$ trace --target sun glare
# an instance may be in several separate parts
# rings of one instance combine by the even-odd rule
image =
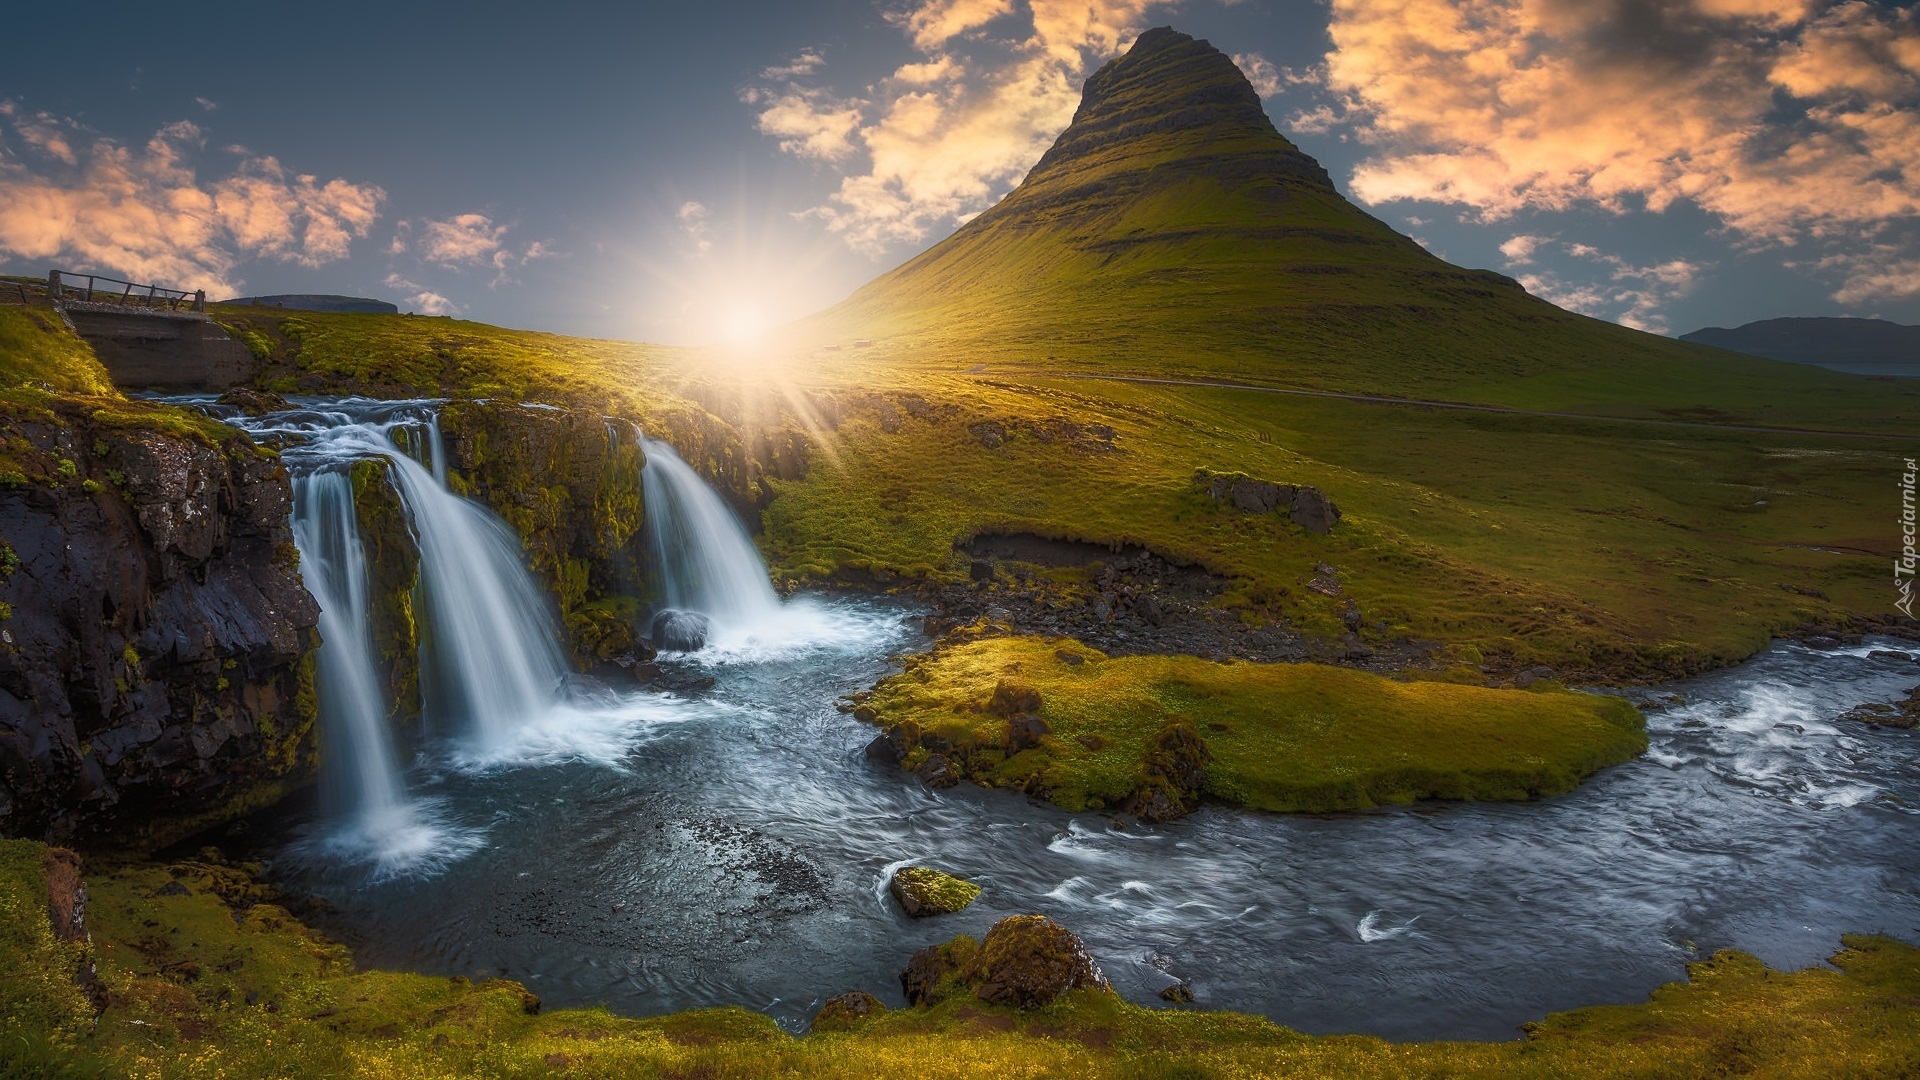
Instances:
[[[717,329],[717,336],[725,343],[736,345],[751,344],[762,339],[770,328],[770,321],[760,309],[749,305],[736,304],[724,307]]]

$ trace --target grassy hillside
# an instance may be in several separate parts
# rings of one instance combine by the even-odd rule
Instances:
[[[1369,642],[1414,638],[1456,648],[1450,660],[1507,670],[1544,662],[1573,677],[1661,678],[1750,655],[1779,630],[1892,611],[1883,560],[1894,552],[1883,505],[1901,441],[1439,410],[1214,388],[1129,384],[987,370],[943,373],[849,350],[810,363],[573,339],[437,318],[258,313],[227,317],[272,357],[263,381],[277,389],[516,397],[564,403],[635,418],[660,435],[699,430],[731,441],[702,460],[737,464],[763,438],[800,432],[814,445],[805,477],[767,480],[762,542],[778,576],[804,582],[838,579],[903,584],[964,580],[969,557],[955,545],[981,534],[1019,532],[1146,547],[1219,576],[1222,603],[1252,624],[1284,624],[1314,635],[1339,636],[1338,605],[1351,598],[1364,613]],[[1242,515],[1195,492],[1190,478],[1198,467],[1322,487],[1346,513],[1330,535],[1314,536],[1276,516]],[[1344,592],[1339,600],[1302,587],[1322,562],[1336,567]]]
[[[1015,191],[950,237],[798,330],[808,343],[869,338],[890,362],[951,370],[978,363],[1029,373],[1097,372],[1229,379],[1254,383],[1629,415],[1681,414],[1781,423],[1854,426],[1920,423],[1920,388],[1910,382],[1863,394],[1861,381],[1673,341],[1557,309],[1497,273],[1452,267],[1345,200],[1316,164],[1275,131],[1239,69],[1217,49],[1170,31],[1153,31],[1090,79],[1076,121]]]
[[[346,949],[305,928],[243,869],[205,860],[88,871],[90,945],[50,932],[49,849],[27,841],[0,841],[0,1075],[15,1077],[217,1078],[650,1077],[1019,1077],[1160,1078],[1324,1077],[1690,1077],[1712,1075],[1826,1078],[1899,1076],[1920,1066],[1920,952],[1885,938],[1848,938],[1832,969],[1774,973],[1748,955],[1725,952],[1690,967],[1691,982],[1661,987],[1647,1003],[1558,1013],[1530,1026],[1523,1042],[1395,1044],[1358,1036],[1308,1037],[1245,1014],[1134,1007],[1111,994],[1080,990],[1047,1007],[1024,1012],[958,995],[931,1007],[894,1009],[799,1038],[742,1009],[704,1010],[646,1019],[619,1018],[597,1008],[544,1012],[519,983],[356,970]]]

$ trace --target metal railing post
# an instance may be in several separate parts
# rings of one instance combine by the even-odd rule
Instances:
[[[48,280],[48,289],[50,300],[56,303],[61,299],[62,287],[61,273],[58,269],[49,271]]]

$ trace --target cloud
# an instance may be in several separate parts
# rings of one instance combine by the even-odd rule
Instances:
[[[1652,265],[1638,265],[1583,243],[1558,241],[1554,238],[1520,234],[1499,245],[1509,270],[1516,270],[1516,279],[1532,294],[1562,307],[1658,334],[1671,330],[1662,310],[1673,301],[1690,294],[1705,266],[1688,260],[1675,259]],[[1539,255],[1552,252],[1565,257],[1559,261],[1563,268],[1569,259],[1592,267],[1589,274],[1577,277],[1569,270],[1540,267]]]
[[[1517,235],[1502,243],[1499,247],[1509,266],[1526,265],[1533,261],[1533,254],[1539,247],[1548,242],[1548,238],[1531,235]]]
[[[290,172],[278,159],[232,148],[225,152],[240,159],[229,174],[211,181],[200,176],[200,162],[207,156],[203,131],[187,120],[165,126],[139,147],[91,132],[72,120],[22,110],[15,102],[0,105],[0,255],[120,273],[143,281],[220,293],[236,290],[235,269],[245,257],[317,266],[346,257],[353,241],[367,236],[386,196],[380,187]]]
[[[1343,103],[1337,115],[1374,149],[1352,176],[1352,190],[1364,201],[1431,200],[1464,205],[1484,220],[1499,220],[1524,208],[1558,210],[1585,204],[1620,213],[1690,202],[1713,214],[1747,247],[1810,245],[1839,257],[1825,266],[1848,277],[1847,295],[1902,280],[1852,271],[1848,256],[1891,225],[1920,218],[1920,24],[1911,8],[1870,0],[1397,0],[1333,0],[1325,84]]]
[[[389,247],[389,254],[400,255],[411,249],[424,262],[455,270],[490,268],[495,272],[488,288],[495,288],[515,282],[512,271],[535,261],[563,257],[561,253],[544,241],[535,241],[518,250],[504,241],[513,226],[498,223],[485,213],[460,213],[443,220],[400,221]]]
[[[820,222],[856,250],[878,256],[893,244],[918,242],[935,229],[951,228],[987,207],[1030,168],[1070,120],[1079,100],[1079,85],[1095,64],[1117,53],[1138,30],[1156,0],[918,0],[888,16],[920,54],[860,94],[847,97],[801,79],[824,71],[817,53],[805,53],[741,95],[756,111],[756,124],[787,153],[837,166],[843,171],[839,188],[827,201],[802,215]]]
[[[1867,252],[1824,258],[1822,268],[1838,270],[1845,276],[1841,287],[1831,295],[1841,304],[1856,305],[1882,299],[1900,299],[1920,296],[1920,257],[1914,256],[1912,245],[1874,245]]]
[[[1259,53],[1233,54],[1232,58],[1261,98],[1271,98],[1280,95],[1289,84],[1311,80],[1297,75],[1292,71],[1278,68]]]
[[[690,200],[682,204],[676,213],[676,217],[684,233],[692,243],[697,254],[704,255],[712,249],[712,243],[707,222],[708,210],[702,203]]]
[[[384,280],[386,287],[403,294],[403,306],[421,314],[436,316],[458,314],[460,309],[446,296],[428,289],[396,273],[389,273]]]
[[[801,157],[830,162],[843,160],[856,152],[854,138],[860,127],[864,102],[841,100],[818,90],[791,86],[782,92],[751,90],[744,96],[748,103],[758,105],[757,127],[762,133],[776,137],[781,150]]]
[[[210,112],[217,111],[220,107],[217,102],[203,96],[195,96],[194,101],[203,111]]]
[[[489,262],[501,246],[501,238],[508,232],[508,226],[496,225],[486,214],[464,213],[445,220],[428,220],[420,223],[417,251],[426,260],[452,268]]]

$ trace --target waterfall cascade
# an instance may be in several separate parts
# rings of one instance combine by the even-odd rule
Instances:
[[[554,705],[568,670],[544,592],[521,563],[519,540],[504,523],[476,503],[452,494],[418,463],[402,455],[390,454],[392,476],[410,515],[419,552],[423,592],[430,628],[421,666],[427,715],[438,726],[471,734],[485,748],[497,748],[512,739],[518,727]]]
[[[367,570],[354,509],[354,494],[350,478],[339,470],[309,473],[295,479],[293,529],[306,585],[319,603],[322,645],[318,658],[318,686],[323,728],[329,735],[328,797],[369,832],[389,827],[403,815],[406,801],[372,657],[368,628]]]
[[[737,639],[782,620],[782,605],[770,582],[765,563],[745,528],[722,498],[665,442],[642,438],[646,459],[643,488],[648,531],[661,570],[667,607],[701,613],[709,618],[716,636]]]
[[[379,402],[356,399],[257,418],[227,418],[258,436],[286,441],[283,458],[294,477],[294,526],[305,582],[321,607],[319,665],[325,787],[336,827],[319,846],[374,863],[377,875],[456,858],[477,843],[438,822],[430,804],[408,796],[375,666],[369,632],[368,573],[349,468],[354,461],[382,459],[406,510],[420,561],[424,645],[419,659],[426,717],[433,726],[462,740],[480,761],[498,757],[521,733],[559,709],[567,668],[547,599],[520,559],[519,539],[484,507],[451,493],[445,485],[446,459],[435,402]]]

